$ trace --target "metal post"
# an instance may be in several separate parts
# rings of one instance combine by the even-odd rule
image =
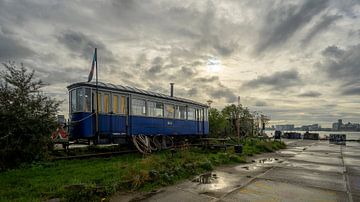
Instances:
[[[170,96],[173,97],[174,92],[173,94],[174,88],[174,83],[170,83],[170,88],[171,86],[170,92]]]
[[[100,139],[99,136],[99,104],[98,99],[99,101],[98,96],[98,65],[97,52],[97,48],[95,48],[96,66],[95,65],[96,71],[96,134],[97,142],[98,144]]]

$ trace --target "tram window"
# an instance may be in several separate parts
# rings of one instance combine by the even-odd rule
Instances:
[[[72,90],[70,94],[71,98],[70,97],[71,101],[71,113],[76,112],[76,90]]]
[[[120,112],[121,114],[125,114],[126,112],[127,107],[126,106],[126,97],[125,96],[121,96],[120,105]]]
[[[99,107],[98,108],[99,112],[103,112],[104,110],[102,102],[103,104],[103,93],[100,93],[99,91],[98,96],[98,101]]]
[[[207,121],[208,121],[208,110],[206,107],[204,110],[205,114],[204,112],[204,120]]]
[[[175,111],[174,109],[174,105],[166,104],[165,103],[165,108],[164,112],[165,112],[164,116],[167,118],[174,118]]]
[[[98,97],[97,104],[99,104],[99,107],[97,108],[95,108],[95,110],[99,110],[99,112],[102,112],[103,111],[102,107],[101,100],[102,93],[98,92]],[[95,105],[96,107],[96,104]]]
[[[104,106],[102,106],[104,114],[105,113],[109,113],[109,94],[104,94],[103,97],[103,101],[102,105]]]
[[[148,115],[152,117],[163,117],[163,108],[164,108],[162,103],[149,101],[147,102],[148,104]]]
[[[184,106],[175,106],[175,118],[180,119],[186,119],[186,107]]]
[[[99,92],[98,95],[99,111],[101,113],[108,113],[109,111],[110,106],[109,103],[109,94],[103,93],[104,92]]]
[[[133,115],[137,115],[146,116],[146,111],[145,100],[137,99],[132,99],[132,113]]]
[[[180,106],[175,105],[175,118],[178,119],[180,118],[179,107]]]
[[[195,116],[195,110],[196,109],[189,107],[187,111],[188,115],[188,120],[195,120],[196,119]]]
[[[70,93],[70,109],[71,113],[78,112],[89,112],[91,107],[91,99],[90,94],[91,96],[91,90],[87,88],[79,88],[72,90]]]
[[[117,114],[120,113],[120,108],[119,95],[113,95],[112,108],[112,112]]]
[[[180,119],[186,119],[186,107],[184,106],[180,106],[179,109],[180,115]]]
[[[78,88],[80,89],[76,89],[76,111],[83,111],[84,101],[84,92],[82,88]]]
[[[90,112],[91,110],[91,90],[89,88],[85,88],[85,100],[84,111],[86,112]]]
[[[154,102],[149,101],[147,102],[148,116],[154,117],[155,115],[155,107],[156,103]]]
[[[155,116],[158,117],[163,117],[164,115],[164,105],[162,103],[158,103],[157,101],[155,108]]]
[[[198,116],[200,121],[203,121],[203,109],[198,109],[199,115],[200,116]]]

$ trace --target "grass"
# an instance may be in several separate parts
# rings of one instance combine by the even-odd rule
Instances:
[[[243,140],[243,154],[239,155],[234,153],[233,147],[226,152],[222,151],[217,151],[203,150],[199,148],[193,148],[185,150],[179,150],[175,152],[167,151],[161,151],[147,156],[143,156],[139,154],[130,154],[109,158],[98,158],[79,160],[66,160],[51,162],[46,162],[36,163],[29,166],[0,173],[0,201],[40,201],[55,198],[59,198],[65,201],[99,201],[101,198],[107,200],[114,192],[121,190],[129,190],[150,191],[163,186],[172,184],[200,173],[211,170],[216,166],[233,163],[245,163],[246,157],[264,152],[270,152],[278,149],[285,148],[285,144],[281,142],[253,140]]]

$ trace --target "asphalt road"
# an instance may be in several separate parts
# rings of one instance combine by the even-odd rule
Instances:
[[[119,195],[115,196],[111,201],[162,201],[166,202],[171,201],[192,201],[196,202],[207,201],[322,201],[360,201],[360,144],[356,142],[348,142],[346,146],[330,144],[326,141],[296,140],[284,140],[288,145],[287,149],[272,153],[255,156],[246,164],[222,167],[218,168],[210,174],[187,180],[179,184],[161,189],[159,192],[147,196]],[[207,183],[202,183],[198,181],[204,181]]]

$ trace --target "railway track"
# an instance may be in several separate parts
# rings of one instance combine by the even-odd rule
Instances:
[[[128,154],[133,153],[137,153],[141,154],[141,153],[138,149],[134,148],[135,149],[119,151],[114,151],[104,152],[102,151],[94,153],[82,154],[77,155],[61,156],[54,156],[50,159],[53,161],[62,160],[83,159],[98,157],[99,158],[103,158],[120,155]],[[203,143],[198,143],[182,145],[175,145],[171,147],[160,149],[163,150],[170,150],[176,152],[176,149],[186,149],[192,147],[197,147],[208,148],[217,149],[222,148],[226,150],[227,147],[232,145],[226,145],[210,144],[207,142],[201,142]],[[74,150],[77,148],[72,148],[74,149],[63,150],[67,153],[72,150]]]
[[[74,155],[68,156],[54,157],[51,159],[52,161],[61,160],[81,159],[83,159],[95,157],[108,157],[113,156],[126,154],[133,153],[138,153],[138,151],[136,150],[124,150],[126,151],[122,151],[106,152],[93,153],[87,154]]]

